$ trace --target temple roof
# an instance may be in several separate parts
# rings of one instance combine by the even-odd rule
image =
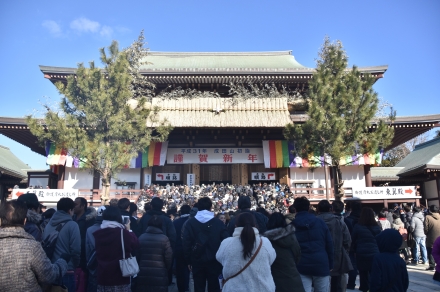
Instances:
[[[23,179],[27,178],[27,174],[26,170],[30,170],[29,166],[23,162],[12,153],[9,148],[4,146],[0,145],[0,170],[4,173],[10,176]]]
[[[414,150],[395,166],[405,168],[398,172],[398,176],[404,176],[416,174],[424,171],[430,169],[440,169],[440,137],[421,144],[417,145]]]

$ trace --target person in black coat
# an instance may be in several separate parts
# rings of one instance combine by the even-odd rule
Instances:
[[[375,236],[380,253],[376,254],[373,259],[370,281],[370,292],[394,292],[407,291],[409,284],[409,279],[405,261],[400,256],[398,252],[402,243],[402,237],[398,231],[394,229],[388,229]]]
[[[371,208],[365,207],[362,210],[360,218],[358,222],[353,229],[351,249],[354,251],[360,278],[360,285],[359,290],[366,292],[369,290],[369,280],[373,257],[380,252],[379,251],[375,237],[381,232],[381,227],[377,223],[374,217],[374,212]]]
[[[139,237],[142,233],[138,225],[137,218],[134,218],[132,215],[133,212],[130,212],[131,207],[130,206],[130,200],[127,198],[121,198],[118,202],[118,208],[120,209],[121,213],[122,216],[126,216],[129,217],[130,221],[130,227],[137,237]]]
[[[185,223],[191,217],[189,217],[191,209],[190,205],[183,205],[180,210],[180,217],[172,222],[176,230],[176,245],[174,251],[176,274],[177,287],[179,292],[189,291],[189,279],[190,273],[188,267],[188,265],[185,260],[183,251],[182,234],[182,228]]]
[[[244,212],[248,212],[252,214],[255,218],[257,225],[257,230],[258,228],[260,234],[262,234],[267,231],[267,226],[268,218],[264,215],[261,213],[253,211],[250,210],[251,206],[251,202],[249,197],[247,196],[240,196],[237,203],[238,203],[238,207],[240,210],[240,212],[237,212],[234,217],[230,220],[228,227],[228,232],[230,237],[234,233],[235,227],[235,221],[239,214]]]
[[[350,215],[345,218],[344,221],[346,224],[350,234],[351,238],[353,238],[353,230],[354,226],[358,223],[360,216],[362,208],[362,206],[361,202],[353,201],[350,203],[351,211]],[[348,276],[347,289],[355,289],[355,284],[358,273],[356,260],[353,249],[350,249],[349,255],[351,263],[353,267],[353,270],[349,271]]]
[[[161,216],[153,215],[150,218],[147,224],[146,232],[139,237],[139,249],[137,255],[137,260],[139,264],[140,271],[137,277],[136,285],[134,290],[137,292],[168,292],[168,271],[172,265],[172,251],[168,237],[163,234],[162,227],[163,224]]]

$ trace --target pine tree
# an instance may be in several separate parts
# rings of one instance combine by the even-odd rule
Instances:
[[[103,190],[102,203],[106,205],[109,199],[110,181],[117,173],[153,141],[162,141],[166,139],[171,129],[166,121],[158,121],[158,109],[148,106],[148,85],[142,77],[136,71],[139,67],[140,55],[146,54],[138,44],[143,42],[143,33],[128,50],[119,51],[117,42],[113,41],[106,52],[105,48],[100,49],[102,63],[105,68],[99,68],[91,61],[89,68],[79,64],[75,75],[67,77],[67,84],[59,82],[55,85],[62,97],[59,109],[54,109],[46,105],[44,119],[36,119],[31,116],[26,117],[31,131],[41,142],[50,141],[62,146],[69,151],[69,155],[79,157],[84,164],[84,168],[94,170],[100,173]],[[138,84],[143,85],[140,90]]]
[[[305,158],[311,153],[325,152],[332,162],[331,166],[335,167],[337,171],[337,178],[338,192],[335,199],[339,199],[344,195],[340,159],[354,153],[372,153],[390,144],[393,136],[393,129],[386,124],[383,119],[377,119],[374,130],[369,128],[378,108],[379,101],[377,93],[372,89],[375,78],[369,74],[361,73],[356,66],[347,69],[348,57],[340,41],[332,43],[327,36],[319,53],[316,70],[309,84],[309,89],[306,97],[309,119],[303,124],[287,125],[284,132],[286,139],[293,141],[298,155]]]

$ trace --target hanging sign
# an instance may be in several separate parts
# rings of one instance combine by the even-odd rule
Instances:
[[[416,198],[421,198],[417,195],[416,186],[390,186],[388,187],[353,187],[352,189],[353,199],[395,199]]]
[[[180,181],[180,173],[156,173],[156,181]]]
[[[251,175],[251,180],[274,180],[276,179],[275,172],[252,172]]]
[[[187,185],[190,186],[194,186],[195,184],[195,174],[190,173],[188,174],[187,175]]]
[[[167,164],[187,164],[191,163],[198,164],[236,164],[240,163],[245,164],[260,164],[264,163],[262,148],[168,148],[167,157]]]
[[[20,196],[26,193],[35,193],[40,203],[41,202],[58,202],[62,198],[70,198],[73,200],[78,197],[79,197],[79,193],[78,189],[13,189],[12,195],[12,199],[16,199]]]
[[[151,174],[145,174],[145,178],[144,181],[146,185],[151,185]]]

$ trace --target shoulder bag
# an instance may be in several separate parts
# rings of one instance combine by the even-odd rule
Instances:
[[[130,257],[126,259],[125,256],[125,249],[123,237],[123,229],[121,229],[121,237],[122,249],[123,259],[119,260],[119,263],[123,278],[124,277],[130,277],[135,275],[138,274],[140,270],[136,258],[132,257],[130,253]]]
[[[226,279],[223,279],[222,284],[223,287],[227,281],[237,276],[243,272],[253,261],[259,252],[261,248],[262,244],[262,240],[260,237],[260,242],[258,247],[256,251],[249,261],[242,269],[232,276]]]

